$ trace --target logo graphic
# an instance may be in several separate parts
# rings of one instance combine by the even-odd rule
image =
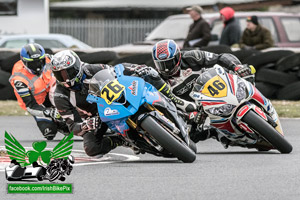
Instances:
[[[38,58],[42,55],[38,54],[35,54],[30,57],[32,58]]]
[[[18,81],[16,83],[16,87],[20,87],[18,88],[23,87],[24,87],[24,84],[22,82]]]
[[[163,59],[167,58],[167,54],[163,53],[159,55],[158,56],[159,59]]]
[[[52,151],[48,150],[45,150],[47,143],[46,141],[34,142],[32,144],[33,150],[26,151],[25,149],[12,134],[5,132],[5,147],[9,156],[11,163],[5,170],[7,180],[20,180],[30,178],[36,178],[41,181],[42,180],[47,180],[51,181],[58,180],[65,181],[65,175],[70,175],[73,168],[72,165],[74,162],[74,158],[70,155],[73,147],[73,133],[66,136],[54,147]],[[42,166],[46,163],[46,167]],[[25,167],[31,165],[33,167]]]
[[[134,81],[131,83],[133,84],[128,87],[131,91],[131,94],[135,96],[137,96],[138,82],[139,81]]]
[[[116,110],[111,110],[111,108],[107,107],[104,111],[104,115],[107,116],[117,115],[120,113]]]

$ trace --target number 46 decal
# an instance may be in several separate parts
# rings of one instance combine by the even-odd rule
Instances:
[[[227,94],[227,90],[226,83],[218,76],[216,76],[208,81],[205,85],[203,90],[202,91],[203,94],[210,97],[225,97]]]

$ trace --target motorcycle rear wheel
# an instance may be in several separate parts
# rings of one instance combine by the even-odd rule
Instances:
[[[150,116],[148,116],[142,121],[141,126],[143,129],[156,139],[161,146],[171,153],[180,160],[186,163],[192,163],[196,158],[196,156],[194,152],[183,142],[185,141],[180,141],[174,137],[157,122]]]
[[[291,144],[274,128],[267,122],[256,114],[254,111],[251,110],[247,113],[246,113],[242,120],[243,121],[249,125],[250,127],[256,131],[268,141],[271,145],[282,153],[289,153],[291,152],[293,148]]]

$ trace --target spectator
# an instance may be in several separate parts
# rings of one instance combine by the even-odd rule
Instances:
[[[224,27],[221,35],[220,42],[221,45],[226,45],[231,46],[239,43],[241,32],[240,27],[237,20],[236,21],[234,15],[235,11],[230,7],[226,7],[220,10],[221,18],[224,24]]]
[[[199,6],[193,6],[190,8],[188,8],[190,16],[194,21],[194,23],[190,25],[189,32],[185,41],[183,47],[200,47],[207,46],[211,38],[210,30],[211,32],[210,25],[202,18],[201,14],[203,13],[203,9]]]
[[[251,17],[247,17],[247,26],[243,33],[242,37],[240,41],[240,47],[243,49],[255,49],[260,50],[268,48],[273,46],[274,44],[270,31],[266,28],[262,26],[258,23],[258,19],[257,16],[249,16]]]

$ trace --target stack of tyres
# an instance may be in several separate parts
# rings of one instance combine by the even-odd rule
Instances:
[[[243,63],[252,64],[257,70],[255,82],[256,82],[256,86],[266,97],[271,99],[286,100],[300,100],[300,62],[300,54],[287,50],[278,50],[274,51],[263,52],[259,54],[251,56],[243,60]]]
[[[9,82],[9,78],[11,75],[12,69],[15,63],[20,60],[20,54],[16,52],[10,51],[0,51],[0,100],[15,100],[16,98],[12,87]],[[82,61],[85,62],[93,64],[94,63],[98,63],[105,64],[109,62],[118,58],[116,53],[111,51],[103,51],[99,52],[88,53],[84,52],[77,52]],[[45,49],[46,54],[53,54],[53,51],[50,49]]]
[[[300,53],[297,53],[284,57],[277,62],[276,65],[276,70],[279,72],[292,75],[297,78],[295,78],[287,84],[282,87],[277,93],[277,99],[281,100],[285,99],[286,100],[300,100]]]
[[[14,100],[16,99],[12,88],[9,82],[9,78],[11,74],[12,69],[15,62],[19,60],[20,58],[19,54],[12,51],[1,51],[0,54],[0,96],[0,100]]]

